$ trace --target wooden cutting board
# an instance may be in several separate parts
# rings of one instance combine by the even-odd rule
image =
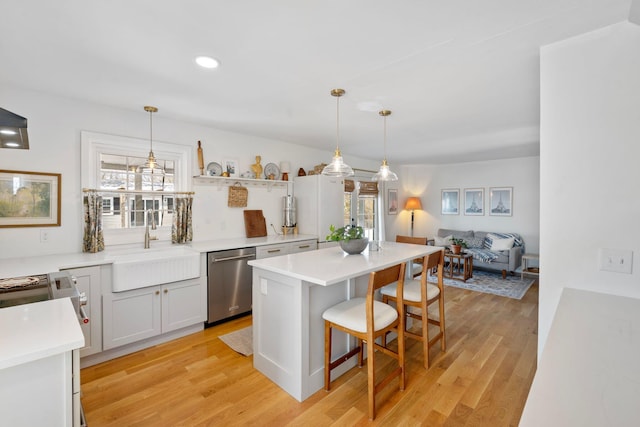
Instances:
[[[247,238],[254,237],[260,237],[267,236],[266,222],[263,214],[262,210],[244,210],[244,219],[246,235]]]

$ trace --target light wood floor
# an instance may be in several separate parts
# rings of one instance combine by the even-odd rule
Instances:
[[[218,336],[252,324],[250,316],[217,326],[189,336],[82,370],[83,403],[89,427],[110,426],[224,426],[240,425],[261,426],[348,426],[369,424],[384,426],[517,426],[536,367],[537,338],[538,286],[536,282],[521,301],[446,286],[447,353],[441,353],[438,344],[431,351],[432,364],[429,370],[422,369],[420,345],[412,340],[407,340],[407,388],[399,393],[395,381],[378,398],[378,415],[374,423],[367,420],[366,368],[354,368],[332,384],[331,392],[321,390],[300,404],[252,367],[252,358],[239,355],[222,343]],[[378,354],[377,365],[386,370],[387,356]]]

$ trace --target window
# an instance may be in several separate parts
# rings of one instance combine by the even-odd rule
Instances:
[[[364,181],[356,182],[345,180],[345,206],[344,225],[355,224],[364,228],[365,236],[372,240],[377,240],[380,233],[377,221],[379,208],[377,183]]]
[[[173,196],[161,193],[175,190],[174,179],[175,161],[157,158],[159,163],[163,168],[164,174],[144,168],[146,157],[99,153],[99,160],[100,164],[98,189],[103,190],[103,214],[108,210],[104,207],[109,205],[110,213],[115,218],[103,219],[103,228],[109,229],[145,227],[147,222],[145,212],[152,211],[157,225],[171,224],[173,212]],[[126,193],[115,196],[109,196],[109,190],[114,190],[114,194],[120,190],[132,190],[131,194]],[[114,207],[114,200],[117,200],[118,209]]]
[[[105,234],[105,239],[109,239],[109,244],[136,242],[139,237],[139,230],[143,229],[151,219],[151,212],[156,223],[162,231],[158,232],[161,238],[170,235],[174,205],[174,192],[189,191],[191,186],[193,147],[154,141],[154,153],[159,164],[164,170],[164,174],[144,167],[149,148],[148,140],[135,139],[82,131],[81,135],[82,185],[86,188],[99,190],[103,198],[103,227]]]

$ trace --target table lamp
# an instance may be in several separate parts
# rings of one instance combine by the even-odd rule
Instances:
[[[413,236],[414,222],[414,212],[417,208],[417,210],[421,210],[422,209],[421,202],[420,198],[416,197],[411,197],[409,198],[408,198],[405,204],[405,210],[411,210],[411,234],[409,235]]]

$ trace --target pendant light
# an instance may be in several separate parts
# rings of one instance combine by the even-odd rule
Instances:
[[[384,158],[379,170],[372,178],[372,181],[398,181],[398,175],[391,171],[387,163],[386,154],[386,118],[391,114],[391,110],[380,110],[379,115],[384,117],[384,153]]]
[[[152,117],[153,113],[157,112],[158,108],[151,106],[144,106],[145,111],[149,112],[150,120],[150,149],[149,154],[144,166],[144,170],[152,174],[160,174],[164,175],[164,171],[158,164],[156,160],[155,156],[153,152],[152,123]]]
[[[340,136],[339,119],[339,103],[340,97],[344,95],[345,91],[342,89],[334,89],[330,92],[332,96],[336,97],[337,103],[337,141],[336,148],[332,162],[323,169],[322,174],[323,175],[338,177],[354,176],[354,170],[348,165],[344,163],[339,147]]]

